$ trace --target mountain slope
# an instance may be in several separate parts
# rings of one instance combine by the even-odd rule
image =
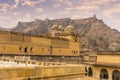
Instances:
[[[65,27],[71,24],[73,24],[75,28],[79,33],[81,37],[81,49],[85,49],[100,50],[104,51],[105,50],[112,51],[116,51],[120,50],[120,32],[119,32],[116,30],[112,29],[106,25],[103,21],[98,19],[94,16],[89,18],[83,19],[77,19],[73,20],[69,18],[58,19],[50,20],[49,19],[43,20],[36,19],[35,21],[29,22],[19,22],[17,26],[13,29],[12,30],[16,32],[20,32],[32,34],[37,34],[37,35],[45,33],[50,33],[52,25],[56,24],[61,25]]]

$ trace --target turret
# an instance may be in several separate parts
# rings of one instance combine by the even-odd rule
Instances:
[[[52,27],[51,36],[53,37],[57,37],[63,32],[64,28],[63,29],[62,25],[57,26],[59,25],[53,25]]]
[[[79,34],[78,33],[72,25],[67,26],[65,29],[64,29],[62,25],[57,26],[59,25],[53,25],[52,27],[51,36],[53,37],[57,37],[67,39],[71,41],[78,42],[80,41]]]
[[[72,25],[70,25],[66,27],[64,31],[66,34],[73,34],[75,29],[74,28]]]
[[[78,33],[72,25],[70,25],[65,28],[63,33],[61,34],[60,35],[61,38],[69,39],[71,41],[76,41],[74,42],[79,41],[79,37]]]

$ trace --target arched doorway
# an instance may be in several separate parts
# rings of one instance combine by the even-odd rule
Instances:
[[[120,72],[118,70],[114,70],[112,73],[112,80],[120,80]]]
[[[92,76],[93,74],[92,68],[90,66],[88,69],[88,76]]]
[[[108,71],[106,69],[102,69],[100,72],[100,80],[104,79],[107,80],[108,80],[109,74],[108,76]]]

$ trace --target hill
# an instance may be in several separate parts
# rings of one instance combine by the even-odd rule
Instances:
[[[75,28],[79,33],[81,37],[81,49],[84,50],[92,50],[97,51],[95,50],[106,51],[120,51],[120,32],[114,29],[112,29],[108,26],[101,20],[97,19],[96,16],[93,16],[93,17],[82,19],[73,19],[75,20],[68,18],[57,19],[51,20],[48,19],[44,20],[36,19],[35,21],[29,22],[18,22],[18,23],[17,27],[13,28],[12,31],[25,33],[32,34],[37,34],[37,35],[46,33],[50,33],[52,25],[56,24],[61,25],[64,27],[69,26],[67,25],[73,24]]]

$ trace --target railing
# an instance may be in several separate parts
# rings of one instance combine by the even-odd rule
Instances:
[[[28,60],[20,59],[16,59],[8,57],[6,57],[2,56],[1,58],[0,56],[0,61],[9,62],[17,62],[15,63],[20,64],[21,63],[26,65],[26,66],[30,64],[40,66],[54,66],[63,65],[67,65],[65,63],[55,62],[44,62],[33,60]]]

